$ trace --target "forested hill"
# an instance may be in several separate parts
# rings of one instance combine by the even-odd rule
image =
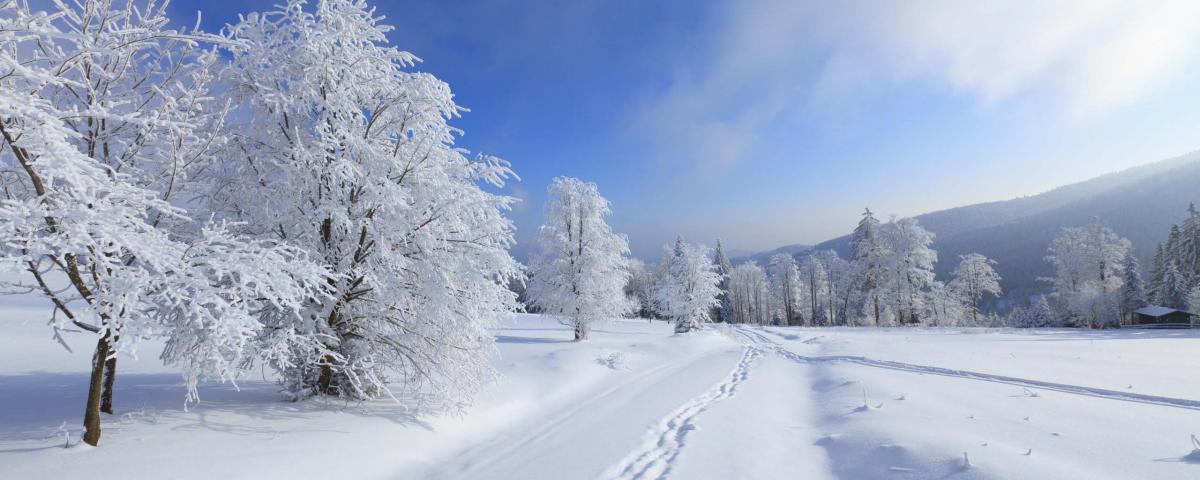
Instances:
[[[1007,299],[1020,300],[1034,294],[1048,291],[1048,284],[1035,280],[1053,274],[1044,258],[1048,245],[1061,228],[1084,225],[1095,217],[1130,240],[1143,266],[1148,265],[1156,244],[1166,238],[1171,224],[1183,221],[1189,202],[1200,202],[1200,151],[1179,157],[1133,168],[1058,188],[1041,194],[1004,201],[977,204],[924,214],[917,217],[921,225],[936,235],[933,247],[940,253],[936,271],[939,278],[946,279],[957,262],[959,254],[978,252],[999,262],[996,269],[1003,277],[1002,285]],[[817,244],[812,250],[832,249],[848,259],[849,235]],[[886,206],[871,206],[879,211],[886,211]]]
[[[741,256],[736,256],[731,259],[732,263],[739,264],[748,261],[754,261],[763,266],[768,265],[770,257],[780,253],[789,253],[798,258],[807,251],[813,247],[809,245],[799,244],[790,244],[772,250]]]

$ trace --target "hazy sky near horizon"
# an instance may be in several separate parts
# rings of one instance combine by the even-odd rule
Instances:
[[[1200,149],[1200,2],[923,1],[641,0],[489,1],[372,1],[395,30],[388,36],[395,45],[424,59],[418,67],[449,82],[460,104],[472,110],[453,123],[465,131],[459,146],[509,159],[522,179],[508,190],[525,201],[516,211],[520,259],[532,247],[548,182],[556,175],[574,176],[596,183],[613,204],[612,227],[628,235],[635,255],[651,258],[679,233],[691,241],[710,244],[719,236],[731,250],[762,250],[792,243],[814,243],[849,232],[864,206],[886,215],[912,215],[976,202],[1007,199]],[[203,28],[214,31],[244,12],[266,9],[282,0],[212,2],[177,0],[171,6],[178,22],[190,24],[203,9]]]

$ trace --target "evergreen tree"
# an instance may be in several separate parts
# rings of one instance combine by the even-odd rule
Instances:
[[[687,244],[680,237],[672,249],[665,270],[666,274],[661,281],[661,286],[655,291],[660,300],[658,304],[667,306],[665,314],[674,321],[676,333],[685,333],[699,328],[704,323],[708,322],[711,309],[719,304],[718,299],[720,278],[710,257],[710,251],[707,247]]]
[[[1187,302],[1187,296],[1190,291],[1184,283],[1175,262],[1169,262],[1165,270],[1160,288],[1158,301],[1160,306],[1177,309],[1185,309]]]
[[[714,262],[721,279],[719,287],[721,291],[718,297],[720,303],[717,308],[713,317],[714,321],[727,323],[732,322],[732,303],[730,297],[730,278],[733,268],[730,261],[724,252],[722,242],[718,239],[715,251],[715,258]]]
[[[1045,295],[1039,295],[1037,300],[1033,304],[1029,310],[1029,326],[1034,327],[1045,327],[1058,326],[1055,313]]]
[[[1173,259],[1176,263],[1183,283],[1189,287],[1195,286],[1200,278],[1200,214],[1193,204],[1189,204],[1187,211],[1189,216],[1180,224],[1177,251]]]
[[[1161,242],[1157,244],[1151,267],[1149,274],[1149,280],[1146,285],[1146,292],[1147,298],[1151,303],[1160,304],[1160,293],[1162,285],[1162,280],[1165,274],[1166,266],[1166,261],[1164,244]]]
[[[1120,303],[1123,319],[1128,323],[1133,312],[1146,304],[1144,286],[1140,271],[1140,267],[1135,255],[1131,251],[1126,254],[1123,264],[1123,282],[1120,297]]]
[[[878,233],[880,224],[868,207],[863,214],[852,235],[851,244],[851,257],[850,262],[853,272],[856,289],[862,301],[862,307],[871,317],[874,324],[879,325],[882,317],[881,290],[885,279],[886,271],[883,264],[884,252]]]

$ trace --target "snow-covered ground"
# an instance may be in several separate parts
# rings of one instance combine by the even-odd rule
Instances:
[[[1190,434],[1200,434],[1200,331],[1115,331],[784,328],[718,327],[677,337],[666,323],[631,320],[610,321],[595,329],[591,342],[573,343],[569,329],[538,315],[515,315],[496,331],[500,355],[494,360],[504,377],[460,415],[424,416],[387,401],[348,403],[333,401],[283,402],[269,377],[201,388],[202,404],[184,411],[182,381],[153,358],[122,359],[116,394],[117,414],[107,417],[101,448],[63,448],[62,424],[77,443],[86,381],[87,345],[76,338],[72,355],[50,341],[42,310],[6,304],[0,322],[0,478],[163,478],[470,478],[474,479],[799,478],[1200,478],[1200,452],[1194,454]]]

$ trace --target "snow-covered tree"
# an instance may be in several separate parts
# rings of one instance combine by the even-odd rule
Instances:
[[[828,323],[832,325],[846,325],[850,304],[854,290],[852,270],[850,263],[843,259],[835,252],[831,250],[823,250],[812,254],[812,258],[818,260],[826,275],[824,283],[826,289],[822,295],[822,301],[828,311]]]
[[[977,253],[959,255],[960,261],[953,273],[953,278],[949,286],[962,297],[962,304],[966,305],[973,323],[979,323],[979,302],[986,293],[995,296],[1001,295],[1000,276],[993,267],[997,262]]]
[[[1200,214],[1194,205],[1189,205],[1187,218],[1179,224],[1172,225],[1166,241],[1157,245],[1146,286],[1146,293],[1150,302],[1161,305],[1174,304],[1183,304],[1181,298],[1188,295],[1179,292],[1189,292],[1200,285]],[[1173,265],[1174,271],[1170,276],[1174,277],[1168,282],[1168,271]]]
[[[776,315],[783,325],[795,325],[800,323],[799,312],[799,298],[801,291],[799,270],[794,257],[787,253],[778,253],[771,257],[768,264],[767,272],[771,290],[772,301],[776,309]]]
[[[1037,300],[1032,305],[1030,311],[1030,326],[1037,327],[1060,326],[1058,318],[1045,295],[1039,295]]]
[[[1166,265],[1166,259],[1164,245],[1160,242],[1156,247],[1149,273],[1149,278],[1146,284],[1146,291],[1147,299],[1152,303],[1159,304],[1159,294],[1162,284],[1162,279],[1165,273]]]
[[[936,280],[931,284],[927,294],[928,300],[926,304],[927,311],[926,317],[931,319],[931,323],[936,326],[955,326],[962,323],[967,308],[963,301],[965,297],[949,285]]]
[[[1200,212],[1196,209],[1194,204],[1189,204],[1187,211],[1187,217],[1178,226],[1179,235],[1171,254],[1171,259],[1177,264],[1183,283],[1188,286],[1189,293],[1192,287],[1200,283]]]
[[[862,301],[861,310],[870,316],[872,323],[879,326],[882,322],[884,311],[883,299],[884,289],[887,279],[887,271],[885,263],[886,251],[879,234],[880,223],[869,209],[866,209],[852,234],[851,243],[851,257],[850,262],[855,288]]]
[[[820,257],[811,253],[805,256],[800,266],[800,275],[803,283],[806,288],[806,296],[807,317],[812,325],[825,325],[829,323],[831,316],[824,306],[826,301],[823,297],[828,292],[828,273]]]
[[[734,322],[739,323],[766,324],[770,321],[770,288],[765,270],[752,261],[740,264],[733,269],[730,276],[730,291]]]
[[[521,271],[507,251],[513,240],[513,225],[504,215],[514,200],[482,189],[501,185],[513,175],[506,161],[484,156],[471,159],[454,144],[458,131],[448,123],[462,111],[446,84],[430,74],[410,71],[417,58],[388,44],[387,27],[362,0],[322,0],[313,5],[290,0],[269,11],[246,15],[228,29],[230,64],[221,77],[235,110],[225,130],[229,137],[210,197],[221,204],[217,217],[244,222],[241,233],[283,241],[303,249],[334,276],[323,285],[323,296],[305,305],[300,335],[318,345],[294,347],[286,360],[272,363],[281,373],[286,389],[299,397],[316,393],[361,398],[398,394],[437,406],[460,405],[495,374],[487,360],[494,346],[489,330],[498,314],[515,308],[515,294],[506,288],[507,280]]]
[[[1160,285],[1158,296],[1158,304],[1169,308],[1182,309],[1186,308],[1187,300],[1187,296],[1189,293],[1175,262],[1169,262],[1166,266]]]
[[[721,278],[710,257],[710,250],[705,246],[688,244],[679,239],[673,247],[668,247],[670,254],[666,259],[666,272],[657,291],[659,305],[665,306],[664,314],[675,322],[675,333],[685,333],[698,328],[704,323],[709,321],[710,310],[718,304],[719,286]]]
[[[301,303],[320,294],[310,287],[326,277],[301,251],[269,240],[256,240],[233,234],[226,222],[198,223],[191,219],[208,211],[204,199],[189,198],[216,156],[213,149],[222,142],[215,130],[224,117],[224,107],[211,100],[212,67],[218,56],[199,45],[215,39],[193,31],[170,30],[165,5],[99,0],[55,3],[50,13],[35,11],[24,2],[0,2],[0,63],[7,72],[0,79],[0,181],[4,191],[0,206],[0,262],[24,270],[24,275],[3,285],[5,292],[40,292],[54,308],[52,323],[57,339],[68,325],[96,335],[85,415],[84,441],[95,446],[101,435],[100,412],[112,412],[112,394],[118,353],[133,353],[141,341],[157,337],[167,341],[161,359],[182,368],[189,400],[195,401],[198,378],[234,379],[257,358],[270,358],[294,338],[289,327],[297,321]],[[267,329],[259,315],[274,318],[279,328]]]
[[[533,276],[529,289],[530,302],[543,312],[557,317],[566,324],[573,327],[575,341],[587,340],[592,324],[605,318],[620,317],[634,308],[622,289],[628,281],[627,258],[629,251],[625,237],[613,232],[604,218],[611,213],[609,202],[600,195],[596,184],[559,176],[551,181],[545,209],[545,223],[539,228],[539,249],[530,266]]]
[[[1056,277],[1049,279],[1054,285],[1054,295],[1076,322],[1092,327],[1113,325],[1118,322],[1119,289],[1122,283],[1122,263],[1130,248],[1130,243],[1107,227],[1098,223],[1092,223],[1086,226],[1064,228],[1051,244],[1046,259],[1055,268]]]
[[[903,218],[885,223],[880,229],[881,240],[885,246],[885,255],[883,262],[886,272],[886,283],[890,291],[898,322],[916,324],[921,322],[921,314],[924,310],[924,293],[934,280],[933,266],[937,261],[937,253],[930,246],[933,241],[934,235],[921,227],[915,218]]]
[[[714,256],[714,263],[721,278],[720,288],[721,292],[718,299],[720,303],[715,310],[714,321],[721,322],[732,322],[732,304],[730,298],[730,292],[729,277],[733,268],[731,263],[724,251],[721,241],[718,238]]]
[[[654,314],[652,297],[654,284],[656,283],[655,270],[654,266],[648,266],[641,260],[631,257],[627,262],[626,267],[628,274],[628,279],[624,289],[626,297],[633,303],[634,313],[637,317],[652,319]]]
[[[1120,304],[1123,321],[1128,322],[1130,321],[1134,311],[1146,305],[1146,298],[1139,264],[1131,249],[1126,255],[1123,262],[1123,280],[1120,292]]]
[[[1194,311],[1200,310],[1200,287],[1192,289],[1188,294],[1187,299],[1186,309],[1191,312],[1196,312]]]

